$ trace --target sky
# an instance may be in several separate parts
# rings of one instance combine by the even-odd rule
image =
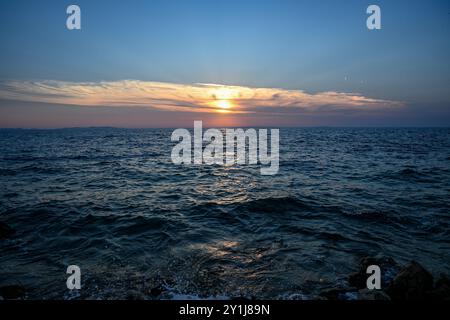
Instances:
[[[399,0],[379,1],[349,0],[294,1],[282,0],[219,0],[83,1],[14,0],[0,2],[0,128],[48,128],[102,126],[129,127],[190,127],[194,120],[202,120],[208,126],[450,126],[450,1]],[[66,7],[76,3],[81,9],[81,30],[67,30],[66,25]],[[370,30],[366,27],[367,7],[376,3],[381,9],[381,30]]]

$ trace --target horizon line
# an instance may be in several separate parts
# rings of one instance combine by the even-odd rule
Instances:
[[[203,129],[224,128],[249,128],[268,129],[266,128],[275,129],[277,128],[282,129],[290,129],[313,128],[337,128],[335,129],[343,128],[341,129],[350,128],[371,128],[375,129],[392,128],[392,129],[399,128],[421,129],[432,128],[441,128],[443,129],[450,128],[450,125],[388,125],[384,126],[380,125],[349,125],[345,126],[323,125],[315,125],[313,126],[221,126],[217,127],[209,126],[203,126]],[[0,130],[55,130],[98,129],[111,129],[134,130],[163,129],[176,129],[180,128],[193,129],[193,127],[131,127],[109,126],[75,126],[73,127],[51,127],[47,128],[29,127],[0,127]]]

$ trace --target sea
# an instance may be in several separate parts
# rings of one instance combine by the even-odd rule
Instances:
[[[171,139],[172,129],[85,128],[45,130],[0,129],[0,221],[15,230],[15,235],[0,240],[0,286],[20,285],[26,288],[27,299],[213,299],[253,298],[258,299],[313,299],[323,290],[345,285],[348,275],[358,270],[358,261],[365,256],[391,257],[400,264],[417,261],[433,274],[450,273],[450,128],[284,128],[280,129],[280,161],[278,174],[271,176],[260,175],[260,165],[174,165],[171,160],[171,151],[175,144]],[[71,265],[80,266],[82,290],[67,290],[67,267]]]

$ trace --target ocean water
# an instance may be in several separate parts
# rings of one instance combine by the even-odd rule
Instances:
[[[435,274],[450,271],[450,128],[314,128],[280,129],[280,172],[274,176],[261,176],[259,166],[177,166],[171,163],[171,129],[123,129],[99,128],[94,129],[32,130],[0,130],[0,220],[15,229],[15,236],[0,241],[0,285],[21,284],[27,289],[27,298],[66,299],[160,298],[164,299],[246,297],[277,299],[308,298],[327,288],[345,284],[348,274],[357,270],[359,257],[379,255],[390,256],[401,264],[415,259]],[[79,265],[82,273],[82,291],[70,293],[66,288],[66,268],[70,265]]]

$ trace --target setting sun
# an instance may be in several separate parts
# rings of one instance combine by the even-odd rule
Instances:
[[[218,100],[217,102],[216,100],[214,104],[218,107],[222,109],[228,109],[232,108],[232,103],[230,101],[226,100]]]
[[[231,111],[231,109],[235,106],[232,100],[233,98],[237,98],[239,96],[239,92],[230,88],[222,87],[218,88],[215,88],[212,93],[212,97],[216,100],[212,101],[211,105],[217,109],[217,112],[223,113],[227,113]]]
[[[233,107],[233,105],[231,101],[227,100],[214,100],[212,104],[216,109],[217,112],[224,113],[229,113]]]

